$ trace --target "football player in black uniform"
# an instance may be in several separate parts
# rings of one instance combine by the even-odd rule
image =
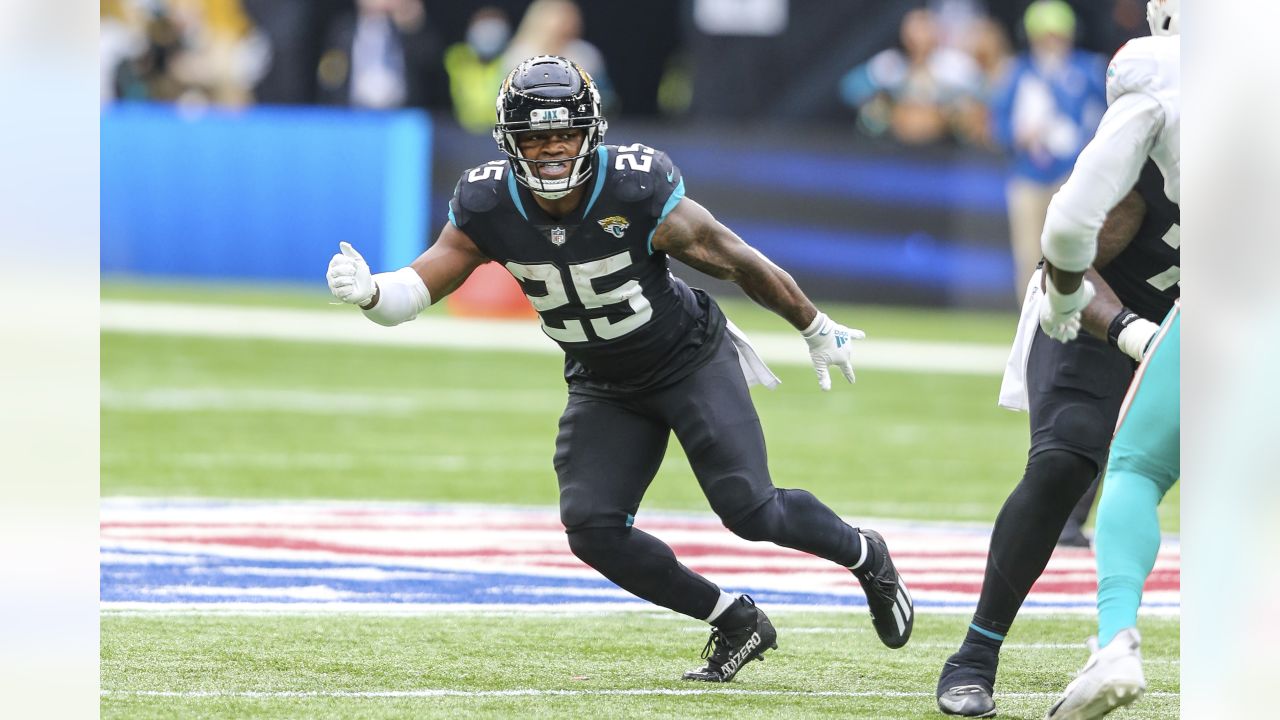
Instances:
[[[878,532],[851,527],[807,491],[774,488],[767,469],[764,437],[748,391],[748,379],[777,383],[742,336],[726,320],[714,299],[670,274],[668,256],[739,285],[752,299],[788,320],[805,338],[823,391],[830,388],[829,366],[838,366],[851,383],[850,345],[863,334],[835,323],[812,305],[793,279],[686,196],[680,171],[664,153],[641,144],[602,145],[607,127],[594,81],[574,63],[561,57],[539,56],[520,63],[501,85],[494,136],[507,159],[483,164],[462,174],[449,207],[449,220],[433,245],[407,268],[375,275],[347,243],[331,261],[328,274],[331,291],[342,301],[359,305],[370,319],[388,326],[407,320],[456,289],[478,265],[499,261],[518,281],[541,318],[543,331],[564,349],[568,400],[560,424],[554,460],[560,491],[560,511],[572,553],[620,587],[653,603],[712,624],[705,666],[683,674],[689,680],[728,682],[744,664],[776,645],[776,630],[748,596],[733,596],[678,562],[669,546],[632,525],[643,495],[656,474],[673,430],[713,510],[737,536],[805,551],[848,567],[864,589],[875,629],[884,644],[894,649],[907,643],[914,623],[912,601]]]
[[[937,704],[944,714],[986,718],[996,714],[993,692],[1000,647],[1023,601],[1047,565],[1069,512],[1104,468],[1121,406],[1138,361],[1179,294],[1179,209],[1164,193],[1164,180],[1154,162],[1148,161],[1134,189],[1109,213],[1098,239],[1098,254],[1093,268],[1086,273],[1098,293],[1082,315],[1082,325],[1092,336],[1081,333],[1073,343],[1056,342],[1040,330],[1038,312],[1024,312],[1016,348],[1024,338],[1030,343],[1025,365],[1023,408],[1029,409],[1031,441],[1025,474],[996,517],[980,599],[962,646],[945,662],[937,687]],[[1027,301],[1034,310],[1038,298],[1032,292]]]

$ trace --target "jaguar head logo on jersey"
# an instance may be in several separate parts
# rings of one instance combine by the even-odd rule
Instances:
[[[590,75],[572,61],[559,56],[541,55],[522,61],[505,79],[496,100],[496,122],[492,135],[502,151],[507,155],[516,180],[536,194],[547,199],[561,198],[590,179],[597,163],[596,150],[604,136],[608,125],[601,112],[600,92]],[[584,136],[576,154],[569,157],[545,158],[526,157],[519,144],[519,136],[525,132],[570,130],[583,130]],[[559,175],[567,164],[569,172],[563,177],[547,177],[547,173]]]
[[[561,227],[553,227],[550,231],[550,241],[557,246],[561,246],[565,244],[567,237],[565,228]]]
[[[629,221],[624,217],[615,215],[599,220],[598,222],[602,229],[617,238],[622,238],[626,230],[629,226]]]

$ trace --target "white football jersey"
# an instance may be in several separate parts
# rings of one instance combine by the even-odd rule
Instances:
[[[1179,36],[1148,36],[1130,40],[1118,51],[1108,67],[1106,81],[1107,101],[1109,105],[1125,94],[1142,93],[1156,100],[1164,113],[1164,122],[1152,145],[1150,156],[1164,175],[1166,195],[1175,203],[1180,203],[1180,47]]]

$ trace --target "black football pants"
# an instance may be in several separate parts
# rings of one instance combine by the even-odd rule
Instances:
[[[721,593],[716,585],[681,564],[667,544],[633,526],[642,499],[663,460],[672,431],[683,448],[705,497],[728,529],[745,538],[770,542],[811,553],[848,567],[859,560],[859,534],[807,491],[775,489],[769,477],[763,432],[733,345],[726,337],[708,363],[672,385],[644,394],[607,396],[571,391],[556,440],[555,467],[559,481],[561,518],[573,553],[620,587],[648,601],[698,619],[707,619]]]

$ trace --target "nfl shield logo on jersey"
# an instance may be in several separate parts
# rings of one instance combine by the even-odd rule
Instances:
[[[566,230],[562,227],[553,227],[550,231],[550,241],[557,246],[562,246],[566,241]]]
[[[614,215],[598,221],[599,225],[607,232],[618,238],[622,238],[625,231],[629,226],[629,222],[625,217]]]

